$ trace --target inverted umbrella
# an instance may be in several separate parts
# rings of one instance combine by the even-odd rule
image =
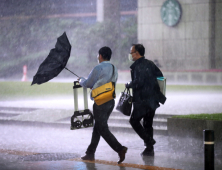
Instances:
[[[66,69],[78,77],[75,73],[71,72],[70,70],[66,68],[66,65],[70,56],[71,48],[71,46],[67,37],[66,33],[64,32],[57,40],[55,47],[56,48],[51,49],[50,53],[49,54],[46,59],[42,62],[36,74],[33,78],[32,84],[30,85],[37,84],[41,84],[46,82],[57,76],[64,68]]]

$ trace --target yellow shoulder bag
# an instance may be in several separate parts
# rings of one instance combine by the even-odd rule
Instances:
[[[93,89],[91,93],[93,98],[97,105],[101,105],[115,98],[116,97],[115,90],[115,83],[110,81],[110,82],[98,87],[94,89]],[[111,78],[111,80],[114,74],[114,67],[112,64],[113,68],[113,74]]]

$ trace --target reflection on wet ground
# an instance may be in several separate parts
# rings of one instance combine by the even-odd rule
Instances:
[[[65,129],[46,127],[38,127],[6,125],[0,125],[0,136],[1,134],[0,143],[0,163],[1,167],[5,167],[7,169],[21,169],[26,166],[30,167],[30,169],[36,169],[33,167],[38,167],[43,170],[45,167],[54,168],[65,167],[62,169],[79,169],[93,169],[101,170],[105,168],[109,170],[118,169],[143,169],[146,167],[150,166],[150,169],[159,167],[163,167],[171,169],[181,169],[196,170],[203,169],[203,149],[196,150],[184,148],[182,145],[177,145],[177,147],[173,149],[174,144],[173,140],[177,140],[177,138],[169,140],[168,136],[154,135],[157,142],[155,146],[155,157],[140,156],[140,152],[142,152],[144,148],[143,143],[139,137],[135,134],[115,132],[114,133],[117,139],[125,146],[129,147],[124,163],[125,163],[123,167],[118,167],[116,163],[118,156],[107,144],[102,138],[100,142],[95,156],[96,160],[95,162],[80,162],[79,157],[83,155],[90,141],[92,131],[92,128],[71,131],[68,127]],[[221,155],[215,155],[215,166],[218,170],[222,168]]]

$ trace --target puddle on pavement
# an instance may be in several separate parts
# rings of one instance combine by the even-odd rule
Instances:
[[[23,161],[51,161],[66,160],[80,157],[80,155],[73,153],[40,153],[36,154],[23,156],[22,155],[19,159]]]

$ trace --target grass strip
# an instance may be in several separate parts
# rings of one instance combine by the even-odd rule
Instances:
[[[41,97],[41,98],[57,96],[73,96],[73,82],[68,83],[60,82],[50,82],[44,83],[40,85],[35,85],[31,86],[31,82],[26,82],[6,81],[2,81],[4,82],[0,82],[0,100],[17,99],[21,99]],[[222,86],[196,86],[188,85],[190,86],[184,85],[167,85],[166,90],[166,96],[168,92],[184,93],[189,92],[187,93],[198,92],[206,91],[211,92],[222,93]],[[126,85],[122,84],[117,84],[116,87],[116,94],[118,97],[120,93],[124,91]],[[77,93],[81,94],[84,92],[80,89]],[[88,92],[90,91],[88,88]]]
[[[0,100],[20,99],[29,99],[38,97],[43,98],[51,97],[64,96],[73,96],[73,82],[67,83],[48,82],[40,85],[32,85],[31,87],[31,82],[0,82]],[[124,90],[124,84],[117,84],[116,89],[116,93],[117,95]],[[82,89],[78,89],[78,94],[80,95],[84,94]],[[87,88],[88,92],[90,92],[89,88],[88,90]]]
[[[215,120],[222,121],[222,113],[216,113],[212,114],[196,114],[182,115],[174,116],[171,118],[183,118],[192,119],[196,119],[211,120]]]

